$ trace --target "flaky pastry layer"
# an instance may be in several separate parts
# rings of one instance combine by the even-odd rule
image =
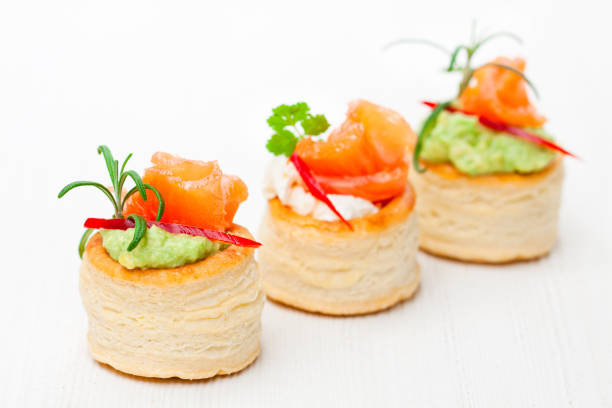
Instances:
[[[89,327],[88,338],[92,355],[97,360],[123,372],[144,377],[198,379],[236,372],[247,366],[257,357],[260,347],[261,315],[264,299],[260,277],[252,249],[232,246],[200,262],[173,269],[128,270],[110,258],[102,246],[101,237],[97,234],[88,242],[80,273],[80,288],[82,300],[88,315]],[[243,227],[235,226],[231,232],[251,238],[250,234]]]
[[[558,156],[545,170],[529,175],[505,174],[470,177],[462,174],[449,164],[427,165],[428,170],[422,174],[411,170],[410,178],[418,194],[416,207],[419,218],[420,234],[420,247],[427,252],[446,257],[473,262],[500,263],[537,258],[548,253],[556,241],[559,210],[563,177],[562,159]]]
[[[282,303],[308,311],[334,315],[348,315],[369,313],[385,309],[413,295],[419,286],[419,269],[416,258],[418,229],[414,212],[414,192],[409,186],[406,193],[387,204],[378,213],[351,221],[355,231],[350,230],[339,221],[320,221],[307,216],[300,216],[276,199],[270,200],[261,226],[260,235],[263,245],[259,251],[258,259],[264,280],[264,289],[269,297]]]

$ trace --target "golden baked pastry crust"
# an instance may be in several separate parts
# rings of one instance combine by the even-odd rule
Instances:
[[[139,377],[156,378],[178,378],[186,380],[200,380],[222,375],[234,374],[244,370],[254,363],[260,353],[260,346],[258,342],[256,347],[249,354],[234,363],[226,364],[223,368],[207,369],[183,369],[179,372],[174,369],[158,369],[153,373],[149,367],[141,362],[130,358],[121,357],[116,355],[110,356],[107,349],[101,348],[98,344],[88,336],[90,351],[94,359],[100,363],[105,364],[117,371]]]
[[[101,236],[97,233],[89,242],[81,265],[80,292],[89,320],[88,339],[92,356],[98,361],[126,373],[145,377],[199,379],[240,371],[255,360],[260,349],[261,314],[265,296],[262,289],[261,276],[256,265],[252,248],[231,246],[199,262],[177,268],[142,270],[128,270],[108,256],[101,243]],[[231,229],[232,233],[251,238],[250,232],[236,225]]]
[[[304,216],[296,213],[290,207],[283,205],[279,198],[274,198],[268,201],[269,211],[274,218],[279,221],[289,223],[295,227],[304,228],[313,228],[322,233],[328,233],[339,234],[338,237],[342,237],[342,234],[353,235],[356,233],[374,233],[379,232],[404,219],[413,211],[415,203],[415,195],[414,190],[410,184],[408,184],[404,194],[395,198],[381,208],[377,213],[356,219],[349,220],[355,231],[351,231],[341,220],[331,221],[324,221],[316,219],[310,216]]]
[[[466,261],[488,263],[501,263],[538,258],[548,253],[556,241],[559,208],[563,175],[562,157],[558,154],[546,169],[530,174],[496,174],[470,177],[461,173],[449,164],[425,164],[428,169],[425,173],[410,172],[410,177],[419,197],[416,205],[421,233],[420,246],[424,251],[444,257]]]
[[[142,270],[138,269],[134,270],[128,269],[112,259],[102,245],[102,236],[97,232],[89,241],[86,247],[87,259],[98,269],[105,272],[109,277],[132,282],[159,286],[176,285],[213,276],[244,261],[248,257],[253,255],[254,249],[246,247],[230,246],[224,250],[197,262],[175,268],[150,269]],[[249,231],[240,225],[235,224],[227,232],[247,238],[254,239]]]
[[[406,285],[392,289],[388,295],[379,298],[362,301],[344,302],[340,303],[318,299],[315,301],[307,299],[292,292],[287,291],[268,283],[264,282],[264,289],[268,298],[283,305],[294,308],[310,312],[334,316],[351,316],[367,314],[379,312],[388,309],[401,302],[409,299],[414,296],[418,289],[420,284],[420,269],[417,267],[413,281]]]
[[[394,199],[375,214],[350,221],[355,231],[350,230],[340,221],[321,221],[308,216],[299,215],[276,199],[269,200],[268,209],[261,225],[260,235],[263,245],[257,254],[264,279],[264,289],[270,298],[284,304],[307,311],[333,315],[350,315],[370,313],[386,309],[403,300],[410,298],[418,290],[420,273],[416,259],[418,232],[414,210],[415,199],[414,192],[410,186],[403,195]]]
[[[474,185],[492,185],[504,183],[510,183],[519,184],[527,186],[539,183],[544,179],[550,176],[550,174],[558,170],[558,167],[562,165],[562,156],[558,153],[547,167],[538,172],[526,174],[512,173],[499,173],[475,176],[470,176],[462,173],[449,163],[432,163],[421,161],[422,165],[439,176],[448,180],[464,180]]]

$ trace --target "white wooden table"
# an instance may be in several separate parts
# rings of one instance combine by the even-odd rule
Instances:
[[[0,5],[0,157],[2,226],[0,244],[3,265],[0,304],[2,367],[0,371],[0,407],[382,406],[453,407],[612,407],[612,195],[610,124],[611,70],[609,9],[593,0],[576,3],[463,1],[444,5],[432,2],[310,2],[293,5],[283,1],[215,4],[111,1],[92,3],[65,0],[58,2],[5,2]],[[383,54],[380,45],[399,36],[424,36],[452,45],[468,36],[470,19],[475,16],[484,26],[515,30],[527,40],[523,49],[506,40],[483,50],[483,59],[503,53],[527,55],[528,71],[543,96],[538,104],[550,119],[549,128],[563,144],[585,158],[580,162],[567,160],[559,242],[550,256],[539,261],[496,267],[457,263],[420,254],[423,284],[415,299],[386,312],[358,318],[330,318],[307,314],[267,303],[263,314],[262,355],[241,374],[206,381],[148,380],[127,376],[92,361],[85,341],[86,323],[77,288],[79,224],[88,216],[108,216],[109,206],[98,192],[75,192],[60,201],[54,196],[69,180],[106,178],[103,161],[94,153],[97,145],[106,142],[120,157],[134,151],[133,168],[142,171],[153,151],[162,150],[205,160],[218,159],[226,172],[240,175],[250,187],[251,196],[238,212],[237,221],[256,231],[264,206],[260,189],[265,159],[266,117],[274,105],[303,99],[338,125],[349,99],[360,96],[398,109],[415,127],[425,113],[417,101],[451,95],[458,80],[439,73],[446,61],[442,55],[422,47],[404,48]]]

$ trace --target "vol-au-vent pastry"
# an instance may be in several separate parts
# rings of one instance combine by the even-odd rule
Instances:
[[[456,49],[465,51],[465,63],[461,67],[455,54],[448,70],[464,72],[457,97],[441,103],[423,102],[433,110],[423,123],[417,140],[412,142],[414,163],[410,176],[418,195],[417,209],[420,227],[420,247],[428,252],[446,257],[469,261],[496,263],[537,258],[548,253],[556,241],[563,173],[562,156],[572,154],[556,144],[550,134],[543,128],[546,118],[539,114],[531,102],[525,85],[534,86],[524,75],[525,61],[519,58],[499,58],[475,68],[470,65],[474,53],[489,40],[507,33],[491,35],[468,46]]]
[[[88,341],[93,358],[122,372],[145,377],[199,379],[240,371],[254,361],[260,350],[261,313],[264,299],[259,272],[254,257],[254,249],[259,245],[245,228],[232,222],[238,207],[248,196],[246,185],[237,177],[223,174],[216,162],[204,162],[184,159],[164,153],[156,153],[152,158],[153,166],[145,170],[143,179],[133,170],[125,171],[127,158],[120,168],[107,146],[100,146],[99,151],[105,158],[111,180],[112,190],[93,182],[77,182],[69,184],[60,192],[59,198],[77,186],[93,186],[102,191],[112,203],[114,212],[111,219],[90,218],[85,221],[86,230],[78,248],[83,261],[80,270],[80,292],[89,320]],[[123,188],[129,178],[136,184],[130,191]]]
[[[416,258],[418,233],[414,211],[415,195],[408,181],[408,145],[413,130],[397,112],[363,100],[350,102],[346,121],[333,130],[325,140],[315,139],[329,128],[325,116],[310,114],[307,104],[279,105],[267,121],[275,132],[266,146],[274,155],[266,171],[264,193],[269,202],[261,225],[260,236],[263,245],[258,252],[258,260],[264,281],[264,290],[269,298],[299,309],[333,315],[354,315],[382,310],[412,296],[419,286],[420,273]]]

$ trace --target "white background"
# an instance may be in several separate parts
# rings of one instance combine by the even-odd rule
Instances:
[[[138,1],[4,1],[0,5],[0,182],[2,219],[0,308],[2,364],[0,372],[0,407],[364,406],[469,407],[612,407],[612,297],[611,182],[611,12],[604,1],[400,1],[224,2]],[[260,189],[269,131],[265,121],[274,105],[304,100],[338,125],[351,98],[362,97],[397,109],[415,127],[426,112],[417,101],[452,96],[459,78],[440,72],[448,59],[437,51],[420,46],[402,47],[383,53],[382,44],[403,36],[427,37],[451,46],[467,40],[473,17],[481,28],[512,30],[526,39],[523,47],[502,39],[483,48],[480,62],[501,54],[527,56],[529,74],[543,95],[537,106],[549,117],[548,128],[564,146],[583,157],[583,161],[567,160],[559,241],[552,254],[540,261],[497,267],[462,264],[422,255],[423,285],[415,299],[384,313],[358,318],[330,318],[306,314],[267,303],[263,314],[262,353],[254,365],[237,375],[199,382],[145,380],[123,375],[91,360],[85,343],[86,318],[79,299],[76,246],[85,217],[110,215],[110,207],[99,192],[83,189],[57,201],[56,194],[64,184],[77,179],[105,180],[107,170],[95,151],[97,144],[107,143],[118,157],[135,152],[131,167],[141,172],[153,151],[161,150],[204,160],[218,159],[224,171],[241,176],[250,188],[250,198],[238,211],[237,220],[256,232],[264,203]]]

